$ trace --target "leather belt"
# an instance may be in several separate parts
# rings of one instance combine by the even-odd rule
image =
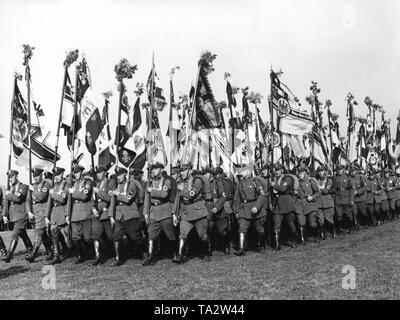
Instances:
[[[254,202],[257,200],[243,200],[243,203],[246,203],[244,204]]]
[[[158,202],[151,202],[151,205],[154,206],[160,206],[168,202],[156,201]]]
[[[75,200],[74,199],[74,203],[86,203],[89,201]]]

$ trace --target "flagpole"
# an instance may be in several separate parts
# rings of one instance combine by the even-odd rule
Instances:
[[[10,129],[9,136],[9,146],[8,165],[8,169],[7,173],[10,171],[11,167],[11,157],[13,150],[13,138],[12,140],[14,123],[13,121],[14,113],[15,93],[18,79],[22,81],[22,76],[17,74],[15,71],[14,75],[13,96],[12,94],[11,109]],[[8,218],[9,212],[9,201],[5,199],[4,208],[4,216]],[[7,190],[10,190],[10,182],[8,174],[7,175],[7,183],[6,181]]]
[[[331,122],[332,115],[330,109],[330,103],[327,102],[326,104],[327,106],[329,115],[328,120],[329,129],[330,143],[330,155],[329,159],[332,170],[334,171],[333,155],[333,151],[332,134]]]
[[[174,138],[174,135],[172,135],[172,110],[173,98],[172,94],[173,86],[173,75],[172,68],[170,75],[170,114],[169,125],[169,129],[170,147],[169,145],[170,153],[170,174],[172,173],[172,169],[173,163],[172,164],[173,153],[171,140]]]
[[[27,112],[28,132],[28,138],[29,160],[28,159],[29,166],[29,185],[32,185],[32,176],[31,172],[32,168],[32,163],[31,140],[31,109],[30,111],[31,88],[30,83],[31,79],[29,61],[32,57],[34,48],[29,45],[23,45],[24,61],[23,65],[25,66],[25,77],[27,88],[27,108],[28,108]]]
[[[57,159],[58,148],[59,144],[60,126],[62,119],[63,106],[65,89],[67,77],[67,73],[68,67],[69,66],[65,65],[64,72],[64,76],[62,88],[62,92],[60,105],[59,112],[58,122],[56,135],[55,154],[53,163],[53,169],[57,168],[56,167]],[[53,176],[53,185],[54,183],[54,174]]]
[[[273,108],[273,87],[271,74],[273,71],[272,72],[272,67],[271,65],[270,76],[270,97],[269,106],[270,112],[271,130],[271,144],[272,148],[271,155],[271,162],[272,166],[274,163],[274,132],[275,131],[274,124],[274,118],[273,113],[274,115]],[[267,152],[267,158],[269,157],[268,153],[268,149]]]
[[[117,169],[119,165],[119,153],[120,133],[120,127],[121,115],[122,101],[125,88],[124,85],[122,77],[119,81],[119,102],[118,115],[117,126],[116,139],[117,143],[116,150],[116,159],[115,172],[117,175]]]
[[[149,116],[148,133],[150,133],[151,142],[152,142],[154,138],[152,130],[152,127],[153,105],[155,101],[155,88],[154,84],[155,76],[155,66],[154,57],[154,53],[153,51],[152,60],[152,68],[151,87],[150,85],[151,93],[151,99],[149,109]],[[150,165],[150,161],[152,158],[151,149],[151,145],[149,142],[148,147],[148,159],[147,163],[148,167],[148,180],[150,181],[151,174]]]

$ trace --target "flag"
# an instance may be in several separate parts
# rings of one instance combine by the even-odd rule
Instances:
[[[140,106],[140,95],[136,101],[134,106],[132,128],[132,135],[130,139],[133,143],[133,145],[127,142],[126,146],[132,146],[132,148],[135,152],[136,155],[131,167],[138,169],[143,169],[146,159],[146,149],[145,125],[142,121]]]
[[[86,146],[88,151],[92,154],[96,154],[96,142],[103,128],[102,121],[99,110],[96,104],[91,86],[90,71],[86,59],[83,57],[81,71],[78,82],[78,101],[80,104],[80,108],[81,130],[77,130],[77,138],[81,141],[85,141]]]
[[[165,98],[164,95],[163,89],[159,86],[159,79],[156,72],[154,65],[154,60],[153,63],[153,67],[149,75],[147,83],[147,87],[148,99],[151,104],[153,101],[153,95],[154,97],[154,106],[157,110],[162,111],[164,107],[167,103]]]
[[[358,140],[357,144],[359,157],[359,163],[365,170],[366,168],[367,163],[366,163],[368,155],[368,149],[366,143],[366,139],[365,128],[364,123],[362,123],[358,131]]]
[[[13,145],[13,153],[16,160],[16,165],[27,168],[29,168],[29,144],[27,116],[27,105],[20,91],[17,83],[17,79],[15,79],[15,89],[13,103],[13,113],[12,111],[13,125],[12,139]],[[53,147],[49,144],[48,140],[51,133],[48,131],[44,134],[39,126],[32,126],[30,134],[31,136],[31,154],[32,166],[42,168],[48,170],[53,166],[53,162],[55,158],[59,161],[60,157],[57,153],[57,158]]]
[[[109,118],[108,113],[109,105],[109,101],[110,100],[106,99],[102,114],[102,130],[100,134],[98,141],[97,139],[98,145],[98,165],[103,166],[109,169],[113,166],[116,160],[114,153],[109,124]]]
[[[147,141],[149,141],[150,152],[151,158],[151,162],[156,163],[154,162],[159,162],[165,165],[167,162],[166,151],[165,151],[163,139],[159,123],[159,120],[157,111],[152,107],[152,114],[151,118],[152,124],[151,130],[148,130],[147,135]],[[147,120],[148,128],[150,128],[149,123],[150,123],[149,116],[149,110],[147,110]]]
[[[357,137],[356,126],[356,122],[353,103],[349,100],[348,105],[347,113],[346,115],[348,119],[348,133],[347,131],[349,141],[347,142],[347,146],[348,158],[351,163],[358,159],[357,150]]]
[[[72,87],[71,80],[68,71],[66,71],[66,78],[63,95],[63,104],[61,122],[61,128],[63,128],[66,135],[72,124],[74,112],[74,93]]]
[[[37,117],[43,117],[44,115],[44,113],[42,109],[40,104],[38,104],[34,101],[33,100],[34,109],[36,113]]]
[[[326,164],[328,159],[328,155],[327,148],[323,139],[323,134],[322,130],[318,126],[314,126],[314,152],[313,156],[316,161],[320,164],[322,165]]]
[[[314,123],[309,110],[303,110],[297,98],[293,94],[288,87],[281,82],[278,77],[278,74],[271,70],[270,74],[272,87],[272,107],[276,110],[277,114],[278,127],[281,132],[298,135],[304,135],[309,134],[312,130]]]
[[[223,124],[221,113],[221,109],[216,102],[209,82],[205,71],[204,71],[202,66],[200,66],[198,82],[197,84],[196,97],[194,97],[194,114],[192,118],[192,127],[196,130],[217,128],[221,128]]]
[[[229,127],[234,128],[232,129],[237,129],[241,128],[241,124],[240,117],[238,117],[238,113],[236,109],[237,105],[235,97],[233,93],[233,90],[231,85],[229,81],[227,81],[226,90],[228,102],[228,106],[229,106],[231,112],[231,116],[229,122]]]
[[[170,143],[170,153],[171,157],[170,162],[173,165],[177,163],[179,154],[179,148],[178,137],[180,133],[181,127],[181,123],[178,112],[177,107],[178,107],[175,103],[174,99],[174,95],[173,84],[172,79],[170,79],[170,104],[169,121],[168,130],[166,135],[169,137]]]

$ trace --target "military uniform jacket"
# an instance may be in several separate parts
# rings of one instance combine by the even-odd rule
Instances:
[[[332,177],[327,177],[324,179],[318,179],[318,185],[321,192],[321,194],[317,201],[318,208],[324,209],[333,208],[334,206],[334,200],[333,196],[334,192],[332,188],[333,186],[333,181]]]
[[[35,183],[33,186],[34,190],[28,193],[26,204],[26,210],[32,212],[35,217],[35,229],[45,228],[45,217],[47,217],[47,204],[49,195],[49,191],[51,188],[51,184],[44,180],[39,183]]]
[[[169,194],[171,191],[171,184],[170,180],[164,178],[161,175],[158,179],[154,179],[147,184],[152,187],[151,193],[145,191],[144,210],[144,214],[149,216],[149,218],[154,220],[158,222],[172,217],[172,205],[169,199]],[[147,185],[145,189],[147,191]]]
[[[109,209],[111,200],[111,196],[110,192],[114,189],[114,182],[105,178],[103,180],[99,181],[97,181],[96,186],[97,189],[98,187],[98,191],[97,195],[94,200],[96,202],[94,205],[95,209],[99,212],[100,217],[98,218],[101,220],[105,220],[109,219]]]
[[[263,187],[265,197],[265,201],[264,206],[265,208],[269,208],[270,202],[270,192],[271,188],[270,185],[270,181],[268,177],[259,176],[261,177],[256,177],[256,179],[258,179],[262,185]]]
[[[223,209],[227,215],[229,215],[233,213],[232,206],[233,208],[233,200],[235,192],[235,186],[234,182],[230,179],[226,177],[221,177],[220,180],[222,183],[224,188],[225,194],[225,198],[226,200],[224,204],[224,209]]]
[[[64,179],[58,183],[56,183],[52,189],[53,193],[52,195],[49,194],[46,211],[46,216],[49,217],[50,223],[52,225],[58,226],[62,226],[66,224],[66,216],[68,215],[67,208],[68,198],[69,200],[68,194],[68,190],[70,186],[66,179]]]
[[[334,200],[336,205],[346,205],[351,203],[351,202],[354,198],[354,188],[353,179],[348,176],[344,174],[342,175],[338,175],[334,178],[333,189],[335,192],[335,196]]]
[[[213,217],[211,211],[214,207],[217,209],[216,218],[224,218],[228,216],[224,209],[224,204],[226,201],[226,197],[225,190],[223,184],[220,180],[214,179],[210,181],[205,181],[205,183],[209,184],[209,188],[207,190],[203,195],[205,200],[205,204],[209,212],[209,218]]]
[[[273,187],[273,193],[275,196],[275,203],[274,214],[284,214],[289,213],[295,210],[295,203],[296,205],[295,199],[292,194],[293,184],[292,180],[286,176],[281,176],[276,182]]]
[[[384,178],[382,187],[386,193],[387,199],[391,200],[392,199],[396,200],[399,199],[398,196],[398,188],[397,177],[391,176],[388,179]]]
[[[111,210],[109,210],[109,216],[113,216],[112,215],[115,210],[115,219],[119,221],[128,221],[135,218],[140,218],[139,212],[137,207],[136,200],[137,189],[135,184],[130,182],[124,182],[117,185],[117,190],[120,194],[117,196],[113,196],[111,202]]]
[[[367,200],[367,190],[366,186],[367,182],[366,181],[366,176],[356,175],[353,177],[354,189],[355,189],[354,194],[354,202],[357,203],[362,202]]]
[[[380,180],[378,180],[375,178],[373,179],[368,179],[367,182],[366,186],[367,190],[367,204],[379,203],[382,201],[382,197],[378,194],[383,191],[381,187]]]
[[[314,179],[306,178],[299,181],[298,195],[297,196],[298,200],[297,205],[301,204],[302,213],[306,215],[310,213],[314,212],[318,210],[318,204],[317,202],[321,194],[321,193],[317,184]],[[312,196],[313,200],[308,202],[307,198],[308,196]]]
[[[263,206],[265,202],[265,198],[264,191],[263,187],[259,180],[252,178],[247,178],[240,181],[237,188],[234,199],[234,211],[238,213],[238,218],[253,219],[263,218],[266,214],[265,208]],[[257,215],[254,216],[251,211],[255,206],[258,210]]]
[[[181,185],[183,188],[180,193],[180,197],[179,214],[182,220],[190,221],[194,221],[208,216],[208,211],[205,205],[203,198],[203,181],[199,178],[189,177],[188,179],[179,181],[177,186]]]
[[[91,179],[87,178],[84,178],[78,181],[75,181],[73,185],[74,191],[71,196],[72,202],[72,211],[71,222],[77,222],[86,220],[91,219],[92,215],[91,208],[92,210],[92,204],[91,200],[92,196],[92,185],[93,183]]]
[[[28,191],[28,186],[18,181],[16,184],[11,187],[11,193],[5,196],[6,201],[9,201],[9,218],[10,222],[14,222],[22,220],[26,220],[28,218],[25,203]]]

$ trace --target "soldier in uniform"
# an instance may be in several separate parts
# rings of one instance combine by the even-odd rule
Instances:
[[[136,199],[135,201],[139,212],[141,224],[140,228],[142,236],[141,239],[141,243],[140,247],[142,251],[147,251],[148,241],[148,237],[147,226],[145,218],[143,213],[145,196],[146,183],[143,179],[143,174],[144,174],[143,170],[136,168],[132,168],[134,169],[130,169],[131,174],[130,175],[130,181],[135,184],[136,188]]]
[[[327,223],[330,229],[333,238],[337,237],[336,236],[334,220],[334,203],[333,194],[334,192],[332,188],[333,184],[333,178],[327,176],[327,168],[321,164],[317,169],[316,175],[318,184],[321,194],[317,202],[318,206],[318,220],[320,221],[321,235],[321,239],[325,239],[325,223]]]
[[[395,169],[395,183],[396,187],[394,197],[396,200],[396,211],[394,215],[394,219],[398,219],[400,215],[400,166],[397,166]]]
[[[383,189],[385,192],[386,199],[383,198],[382,203],[382,209],[384,210],[383,215],[387,217],[388,220],[392,220],[395,214],[396,208],[396,190],[397,188],[396,183],[396,179],[392,170],[387,168],[384,172],[384,177],[382,180],[382,185]]]
[[[235,213],[237,216],[239,224],[239,250],[233,254],[240,256],[245,255],[245,241],[247,232],[250,226],[252,225],[256,231],[258,236],[257,243],[257,250],[262,253],[265,249],[265,232],[264,227],[266,216],[264,205],[266,200],[263,187],[259,180],[252,177],[252,172],[251,167],[247,166],[241,169],[241,172],[243,177],[240,181],[235,192],[233,208]]]
[[[50,225],[50,229],[53,248],[53,259],[45,259],[50,260],[50,264],[56,264],[60,263],[60,239],[65,237],[68,238],[68,229],[67,220],[68,214],[67,210],[68,204],[68,200],[69,184],[63,176],[65,169],[57,167],[53,170],[54,178],[54,186],[49,191],[45,220],[47,225]]]
[[[47,257],[51,256],[51,241],[48,236],[46,231],[46,227],[45,218],[47,213],[46,210],[51,184],[43,179],[43,170],[38,168],[33,168],[32,172],[34,183],[33,185],[29,186],[29,190],[26,203],[26,210],[27,210],[29,219],[31,220],[35,219],[35,238],[34,247],[30,256],[25,259],[31,263],[34,262],[36,256],[39,250],[42,241],[45,248]]]
[[[263,187],[265,198],[265,202],[263,207],[266,213],[266,217],[265,228],[266,236],[265,236],[267,245],[270,245],[272,241],[271,241],[273,237],[273,221],[272,210],[270,210],[271,206],[271,197],[270,192],[271,188],[270,184],[271,178],[270,171],[270,167],[268,164],[264,164],[261,169],[261,175],[257,177],[255,177],[259,180]]]
[[[92,235],[92,201],[93,181],[87,177],[83,177],[84,166],[76,165],[73,170],[74,178],[73,184],[69,190],[70,195],[71,193],[72,208],[71,221],[70,221],[72,229],[72,243],[76,253],[76,258],[75,263],[80,263],[84,261],[86,252],[85,248],[91,240]]]
[[[366,202],[367,198],[366,191],[366,177],[362,172],[361,168],[355,165],[351,171],[351,176],[353,180],[354,186],[354,198],[353,213],[353,217],[355,224],[355,228],[358,232],[359,228],[360,220],[367,221],[367,206]]]
[[[275,245],[275,250],[280,250],[280,234],[282,221],[285,219],[289,227],[291,234],[292,245],[293,249],[296,245],[296,227],[294,222],[295,220],[295,210],[294,189],[294,183],[288,176],[284,176],[283,171],[284,170],[283,166],[279,164],[275,164],[275,179],[271,182],[271,186],[273,190],[274,196],[274,221]]]
[[[226,196],[224,186],[221,180],[216,178],[216,173],[214,168],[206,167],[204,171],[205,184],[209,184],[204,193],[205,204],[209,213],[208,218],[208,226],[210,242],[209,255],[212,255],[213,246],[212,241],[220,239],[225,253],[229,252],[229,242],[227,238],[228,232],[228,215],[224,208],[224,205],[226,201]]]
[[[176,251],[177,247],[176,239],[174,229],[174,224],[173,219],[176,220],[176,216],[172,216],[172,204],[170,201],[170,194],[172,189],[171,180],[166,178],[161,172],[164,167],[164,165],[160,163],[155,163],[150,166],[151,175],[151,179],[147,184],[144,205],[144,215],[148,228],[149,241],[148,242],[148,255],[143,264],[144,266],[153,265],[156,263],[157,259],[154,251],[155,243],[159,237],[161,231],[163,231],[170,243],[170,247],[173,248],[173,260],[177,260],[177,255]]]
[[[334,176],[333,189],[335,192],[335,212],[338,228],[339,233],[342,233],[343,229],[348,229],[348,232],[351,233],[353,224],[352,207],[354,203],[354,188],[353,179],[346,174],[344,165],[338,165],[337,169],[337,173],[335,177]]]
[[[92,265],[99,265],[102,261],[102,248],[104,248],[104,244],[102,240],[103,234],[109,242],[112,243],[112,229],[109,214],[109,208],[111,200],[110,190],[114,190],[115,186],[114,183],[109,181],[106,176],[107,170],[104,166],[97,166],[96,171],[97,179],[96,186],[92,189],[95,196],[94,203],[92,210],[93,217],[92,220],[92,233],[95,255],[95,259]]]
[[[127,179],[127,170],[123,168],[116,168],[117,184],[116,189],[112,193],[111,207],[109,212],[111,224],[114,225],[113,238],[115,254],[115,261],[114,266],[120,266],[123,262],[120,256],[120,242],[125,234],[133,243],[135,254],[140,246],[141,238],[141,224],[140,215],[137,207],[136,200],[137,189],[135,184]]]
[[[11,190],[7,190],[5,196],[5,206],[9,204],[8,216],[3,216],[4,223],[12,222],[14,224],[9,249],[4,260],[5,262],[9,263],[16,248],[20,236],[27,250],[27,255],[29,255],[33,248],[32,244],[26,232],[26,228],[28,221],[28,217],[25,204],[28,191],[28,186],[22,183],[18,179],[18,171],[14,170],[10,170],[7,174],[11,185]]]
[[[7,252],[6,247],[2,238],[0,234],[0,254],[4,257],[6,256]],[[0,189],[0,216],[3,211],[3,192],[1,188]],[[3,221],[3,219],[1,219],[1,224]]]
[[[209,213],[205,205],[203,196],[204,188],[204,184],[201,178],[192,175],[192,164],[183,164],[181,167],[180,177],[177,188],[180,193],[179,214],[181,220],[180,223],[180,231],[179,254],[176,263],[180,264],[186,262],[186,257],[185,248],[188,235],[194,227],[198,236],[202,243],[202,253],[204,254],[203,258],[206,262],[210,260],[210,256],[208,255],[209,239],[207,232],[208,226],[207,217]]]
[[[379,191],[381,187],[378,180],[376,176],[377,173],[373,170],[373,169],[369,171],[366,188],[367,188],[367,210],[371,225],[373,226],[377,226],[378,224],[375,214],[375,213],[379,214],[381,205],[381,198],[379,195]]]
[[[318,225],[324,224],[322,220],[317,223],[318,201],[321,194],[317,183],[314,178],[309,178],[308,173],[308,169],[302,166],[298,169],[299,175],[299,186],[297,192],[297,206],[301,208],[302,214],[298,215],[301,234],[301,240],[303,244],[305,244],[304,233],[301,226],[305,226],[307,219],[308,224],[312,231],[314,238],[314,242],[317,242],[318,236]]]
[[[224,212],[226,212],[228,225],[226,239],[226,245],[224,253],[228,255],[230,254],[230,250],[233,246],[233,233],[234,227],[233,200],[235,192],[235,186],[231,178],[228,178],[221,167],[215,167],[215,179],[221,182],[223,186],[225,193]]]

